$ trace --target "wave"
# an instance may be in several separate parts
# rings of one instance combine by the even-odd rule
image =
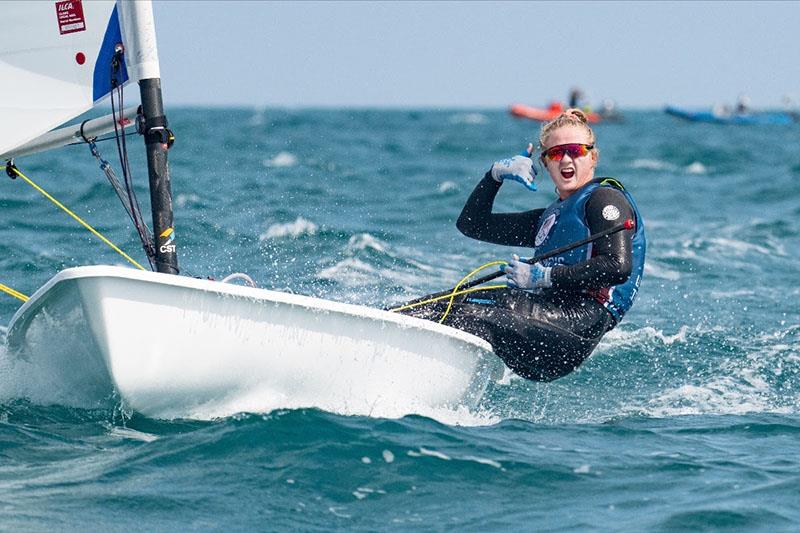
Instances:
[[[695,161],[687,166],[684,169],[688,174],[699,175],[709,174],[709,169],[704,165],[700,162]]]
[[[620,414],[624,416],[635,415],[659,418],[693,415],[740,415],[756,413],[796,414],[800,390],[793,379],[800,371],[800,353],[795,342],[800,335],[800,325],[792,325],[776,331],[752,336],[745,332],[733,337],[730,329],[716,326],[710,328],[699,326],[691,328],[685,325],[673,334],[666,334],[661,330],[650,327],[629,331],[612,330],[603,340],[599,349],[647,354],[651,358],[650,375],[639,387],[638,397],[621,405]]]
[[[382,253],[387,253],[387,244],[384,242],[368,233],[360,233],[350,237],[346,246],[346,252],[351,253],[358,251],[361,251],[369,249]]]
[[[444,194],[455,192],[461,190],[457,183],[451,180],[448,180],[441,183],[438,188],[438,192]]]
[[[161,436],[129,428],[117,426],[112,426],[109,430],[108,435],[113,438],[115,437],[120,439],[137,441],[147,443],[153,442],[161,438]]]
[[[180,193],[175,198],[175,203],[178,208],[197,207],[202,207],[204,206],[199,195],[194,193]]]
[[[644,271],[645,276],[649,277],[651,276],[656,278],[674,281],[679,280],[681,276],[680,272],[668,268],[653,260],[649,260],[645,262]]]
[[[753,263],[762,262],[765,257],[770,258],[787,257],[786,244],[780,240],[769,238],[759,238],[747,236],[748,240],[718,235],[722,233],[727,233],[729,228],[715,232],[718,236],[708,237],[704,236],[694,237],[683,236],[676,238],[662,240],[658,249],[647,250],[651,256],[646,263],[646,267],[654,272],[670,276],[674,275],[664,271],[664,262],[675,263],[674,259],[695,261],[705,264],[721,264],[743,266],[747,263]],[[740,264],[734,263],[734,260],[745,262]]]
[[[251,127],[256,127],[264,125],[266,122],[266,109],[258,107],[253,109],[253,114],[249,117],[247,121],[247,125]]]
[[[629,164],[629,168],[640,170],[647,170],[673,172],[683,171],[688,174],[693,175],[704,175],[709,173],[710,169],[705,165],[699,161],[695,161],[683,167],[669,162],[656,159],[650,159],[645,158],[641,159],[636,159]]]
[[[662,331],[650,326],[635,330],[625,330],[617,328],[612,330],[604,336],[601,345],[605,344],[609,346],[612,342],[615,348],[637,346],[646,343],[657,341],[661,343],[665,346],[670,346],[675,343],[687,343],[687,338],[688,326],[682,325],[675,334],[666,334]]]
[[[298,162],[298,157],[289,152],[282,151],[277,154],[271,159],[262,161],[264,166],[270,168],[283,168],[296,166]]]
[[[751,253],[762,255],[785,255],[785,251],[779,243],[778,246],[766,246],[737,239],[722,237],[713,237],[711,238],[697,238],[686,241],[683,244],[684,248],[703,250],[722,257],[743,257]]]
[[[338,262],[334,266],[324,269],[317,274],[318,279],[332,280],[349,285],[362,285],[375,281],[377,270],[371,265],[356,258],[351,257]]]
[[[347,289],[346,293],[329,295],[348,302],[361,304],[368,303],[377,305],[378,301],[381,306],[396,304],[414,297],[419,296],[419,290],[415,288],[419,283],[419,277],[416,273],[392,267],[376,267],[374,263],[369,263],[356,257],[348,257],[337,262],[332,266],[323,269],[317,273],[316,278],[322,280],[334,282]],[[393,298],[388,303],[385,288],[387,282],[403,288],[408,294]]]
[[[634,412],[657,418],[665,418],[679,416],[712,414],[719,415],[740,415],[766,412],[787,414],[794,412],[790,407],[775,405],[769,394],[769,388],[764,381],[755,376],[722,376],[701,384],[686,384],[660,394],[650,400],[645,407],[632,409]]]
[[[709,294],[710,297],[716,299],[730,299],[756,295],[756,291],[752,289],[734,289],[736,290],[720,291],[712,290]]]
[[[381,289],[388,282],[395,286],[402,286],[406,291],[417,292],[420,279],[419,272],[431,273],[434,268],[413,258],[414,250],[405,248],[394,250],[387,242],[368,233],[357,233],[349,238],[342,252],[345,257],[334,264],[321,270],[316,277],[322,280],[334,281],[346,287],[355,288],[369,287],[379,300],[385,300],[385,295]],[[364,296],[362,292],[344,295],[349,300],[361,302]]]
[[[263,241],[271,239],[292,238],[297,238],[306,235],[314,235],[319,231],[319,226],[313,222],[299,216],[294,222],[286,223],[279,223],[271,225],[266,232],[259,236],[259,241]]]
[[[630,168],[646,170],[664,170],[671,171],[676,170],[676,166],[670,163],[664,161],[653,159],[636,159],[629,164]]]
[[[452,124],[486,124],[488,121],[488,117],[481,113],[460,113],[450,116],[448,120]]]

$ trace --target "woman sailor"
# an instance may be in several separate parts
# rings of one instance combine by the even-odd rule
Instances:
[[[558,199],[547,208],[515,213],[492,213],[492,206],[502,184],[510,178],[535,191],[531,144],[525,156],[517,156],[494,163],[469,197],[457,222],[458,229],[466,236],[483,241],[508,246],[533,248],[533,255],[539,255],[611,228],[629,218],[636,224],[633,229],[619,231],[580,247],[535,264],[527,264],[515,255],[504,268],[508,288],[474,292],[456,299],[443,323],[480,336],[491,343],[496,354],[516,373],[531,380],[550,381],[572,372],[589,356],[605,333],[617,325],[633,303],[642,277],[646,246],[643,222],[632,197],[616,179],[594,177],[598,156],[594,134],[583,111],[570,108],[543,126],[540,133],[541,159],[556,188]],[[412,315],[430,319],[440,318],[446,302],[406,311]]]

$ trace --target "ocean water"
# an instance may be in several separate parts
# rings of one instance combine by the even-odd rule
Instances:
[[[0,530],[432,530],[797,531],[800,527],[800,158],[797,142],[800,127],[734,127],[681,123],[657,111],[631,112],[625,123],[596,126],[600,154],[599,175],[616,175],[634,195],[645,218],[649,244],[645,275],[635,307],[577,372],[551,383],[531,383],[509,375],[491,385],[476,411],[455,407],[425,416],[410,410],[402,418],[347,416],[311,408],[240,414],[217,420],[156,420],[114,406],[82,409],[25,398],[22,388],[46,397],[46,385],[15,383],[11,375],[0,375]],[[495,159],[515,154],[538,136],[538,124],[511,118],[502,110],[415,110],[168,109],[177,140],[170,157],[180,261],[184,274],[219,278],[243,271],[264,287],[378,307],[447,288],[480,263],[507,258],[513,250],[468,240],[453,225],[470,190]],[[121,259],[20,180],[0,179],[0,282],[29,295],[62,268],[86,264],[121,264]],[[77,146],[18,160],[21,170],[138,259],[144,260],[128,219],[85,146]],[[497,209],[520,210],[544,206],[556,198],[548,178],[540,176],[540,191],[534,194],[511,182],[501,189]],[[148,196],[138,139],[131,138],[135,183],[145,207]],[[0,338],[19,303],[0,293]],[[114,163],[112,143],[100,143],[105,157]],[[2,339],[0,361],[8,357]]]

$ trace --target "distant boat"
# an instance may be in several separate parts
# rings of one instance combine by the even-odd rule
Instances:
[[[667,106],[664,111],[670,115],[692,122],[714,123],[719,124],[752,125],[786,125],[794,122],[793,116],[789,113],[783,112],[749,112],[743,113],[727,112],[717,112],[713,110],[693,111],[677,107]]]
[[[512,104],[509,110],[510,114],[517,117],[540,121],[548,121],[554,119],[565,110],[564,106],[558,102],[552,102],[548,108],[538,108],[522,104]],[[587,116],[589,123],[598,123],[604,119],[600,114],[593,112],[588,112]]]

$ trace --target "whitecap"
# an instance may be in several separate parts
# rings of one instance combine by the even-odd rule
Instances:
[[[411,265],[418,269],[428,273],[437,271],[437,269],[430,265],[423,263],[412,258],[406,257],[406,262]]]
[[[696,161],[689,165],[685,168],[686,172],[690,174],[699,175],[708,174],[708,168],[700,162]]]
[[[316,275],[320,279],[335,280],[350,285],[360,285],[374,281],[376,278],[376,269],[370,265],[356,258],[346,258],[333,266],[322,270]]]
[[[738,376],[723,376],[701,384],[685,384],[665,392],[649,401],[645,409],[646,414],[656,417],[665,417],[706,414],[737,415],[758,412],[791,412],[790,408],[773,406],[770,401],[768,391],[769,385],[762,379],[748,378],[745,373]]]
[[[351,236],[348,241],[346,249],[349,253],[358,250],[365,250],[369,248],[382,253],[386,251],[386,244],[379,239],[367,233],[362,233]]]
[[[448,180],[441,183],[438,188],[438,193],[447,193],[459,190],[458,184],[456,182]]]
[[[724,252],[733,252],[733,255],[740,257],[750,252],[753,252],[764,255],[772,255],[773,251],[769,248],[755,244],[735,239],[725,238],[712,238],[707,240],[708,243],[712,245],[712,249]]]
[[[719,299],[740,298],[746,296],[751,296],[755,294],[755,291],[750,289],[737,289],[739,290],[723,291],[716,291],[712,290],[710,293],[710,296],[715,299]]]
[[[343,513],[342,511],[346,509],[346,507],[336,506],[330,506],[328,509],[329,512],[334,515],[341,518],[351,518],[352,516],[353,515]]]
[[[178,194],[175,199],[175,203],[179,208],[183,208],[189,205],[195,205],[200,202],[200,198],[197,194],[191,193],[189,194]]]
[[[750,413],[793,413],[797,404],[797,393],[775,388],[774,378],[787,371],[796,372],[796,348],[786,343],[776,343],[775,339],[790,333],[791,330],[763,333],[755,338],[756,342],[752,344],[746,339],[729,339],[746,350],[746,358],[738,357],[723,358],[715,363],[713,375],[699,375],[689,374],[686,381],[660,393],[646,402],[638,411],[657,417],[663,417],[706,414],[739,415]]]
[[[297,157],[293,154],[289,152],[282,151],[275,155],[272,159],[263,161],[266,167],[291,167],[296,165],[298,161]]]
[[[294,222],[288,223],[277,223],[269,227],[265,233],[259,236],[259,240],[262,241],[270,239],[283,238],[287,237],[296,238],[302,235],[315,235],[318,230],[318,226],[314,223],[302,217],[298,217]]]
[[[630,167],[635,169],[654,170],[673,170],[675,169],[674,165],[660,160],[652,159],[635,159],[630,165]]]
[[[644,266],[644,272],[646,276],[673,281],[680,279],[681,277],[680,273],[674,270],[669,269],[651,260],[646,262]]]
[[[401,303],[409,299],[418,297],[420,291],[414,288],[419,282],[419,277],[417,273],[389,267],[378,269],[371,265],[354,257],[350,257],[338,262],[334,266],[323,269],[317,275],[317,279],[333,280],[342,285],[361,289],[366,285],[372,285],[389,282],[406,288],[410,293],[397,296],[395,301],[386,304]],[[355,295],[360,300],[364,295],[360,293]]]
[[[444,453],[429,449],[424,447],[420,447],[417,451],[409,450],[407,453],[408,456],[415,457],[420,457],[424,456],[433,457],[443,460],[448,461],[452,460],[452,458]]]
[[[502,464],[494,460],[490,459],[473,456],[466,456],[463,459],[468,461],[472,461],[477,463],[494,467],[503,470]]]
[[[668,346],[677,343],[686,343],[687,339],[688,326],[682,325],[677,332],[671,335],[665,333],[650,326],[631,331],[615,328],[608,332],[603,338],[600,344],[611,344],[615,346],[640,344],[643,341],[658,341]]]
[[[260,126],[264,124],[266,116],[265,108],[257,107],[253,110],[254,112],[249,119],[247,123],[251,126]]]
[[[135,440],[143,442],[153,442],[161,438],[157,435],[139,431],[133,429],[120,427],[114,427],[109,432],[111,436],[119,437],[125,439]]]

